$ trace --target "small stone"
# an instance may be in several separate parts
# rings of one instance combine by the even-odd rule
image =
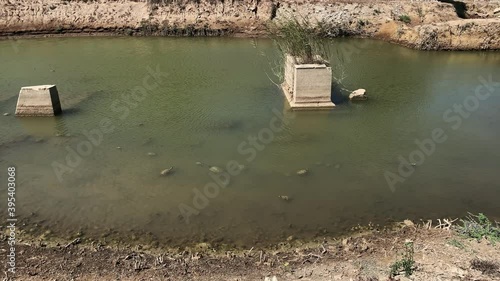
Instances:
[[[415,226],[413,222],[410,220],[404,220],[403,222],[406,226],[410,227],[414,227]]]
[[[9,113],[4,113],[3,115],[5,116],[9,116],[11,114]]]
[[[123,149],[119,146],[117,146],[116,149],[120,150]]]
[[[294,238],[293,236],[289,236],[286,240],[289,242],[295,239]]]
[[[496,8],[493,12],[495,14],[500,14],[500,8]]]
[[[308,174],[308,170],[307,169],[303,169],[296,172],[296,174],[300,176],[302,176]]]
[[[203,163],[201,162],[196,162],[195,164],[199,166],[203,166]]]
[[[416,166],[417,164],[414,162],[411,163],[412,166]]]
[[[151,156],[156,156],[157,154],[153,152],[148,152],[147,155],[153,157]]]
[[[214,173],[221,173],[222,171],[222,169],[216,166],[213,166],[209,168],[210,171]]]
[[[161,171],[160,175],[161,173],[161,176],[165,176],[169,174],[173,171],[173,167],[171,167],[169,168],[162,171]]]

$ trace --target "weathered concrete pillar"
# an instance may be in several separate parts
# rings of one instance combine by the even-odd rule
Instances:
[[[15,116],[52,116],[60,114],[62,112],[59,98],[57,89],[55,85],[41,85],[39,86],[22,87],[20,91],[16,108]]]
[[[298,64],[292,56],[286,56],[285,71],[283,89],[291,108],[308,108],[315,109],[332,108],[336,106],[331,100],[332,74],[331,67],[329,67],[325,64]]]

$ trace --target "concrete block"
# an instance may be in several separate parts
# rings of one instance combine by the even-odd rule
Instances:
[[[57,89],[55,85],[41,85],[39,86],[22,87],[20,91],[16,108],[15,116],[54,116],[59,114],[62,112],[58,93]]]
[[[282,86],[285,95],[292,109],[293,108],[306,108],[316,109],[331,108],[336,105],[331,100],[332,74],[331,67],[329,67],[325,64],[298,64],[292,56],[286,56],[284,74],[284,82]]]

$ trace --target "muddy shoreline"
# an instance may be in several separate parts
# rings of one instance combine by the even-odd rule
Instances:
[[[329,37],[357,37],[378,39],[421,50],[500,50],[500,12],[496,4],[491,1],[481,1],[465,0],[461,6],[445,1],[370,1],[339,1],[335,0],[311,1],[288,0],[282,1],[258,1],[252,0],[230,1],[184,1],[168,4],[152,4],[147,1],[123,1],[103,0],[98,2],[80,1],[41,0],[36,2],[25,0],[11,0],[0,4],[0,38],[70,36],[198,36],[266,37],[265,24],[270,21],[277,21],[292,17],[307,17],[314,21],[320,22],[329,29]]]
[[[363,231],[348,236],[336,238],[320,238],[314,241],[305,242],[292,239],[265,248],[253,247],[246,249],[226,249],[203,243],[190,247],[169,249],[165,248],[153,248],[145,249],[139,246],[113,246],[97,243],[86,243],[78,239],[55,239],[43,241],[39,238],[22,235],[17,246],[17,263],[16,280],[131,280],[262,280],[266,277],[276,276],[280,280],[410,280],[402,275],[389,279],[390,267],[400,256],[405,243],[411,240],[415,247],[415,270],[412,275],[411,280],[451,280],[455,278],[462,280],[498,280],[500,276],[498,268],[484,270],[476,265],[477,261],[494,263],[500,259],[499,245],[483,239],[479,241],[463,238],[453,231],[445,228],[426,227],[406,221],[390,229]],[[6,243],[2,243],[2,259],[5,259]]]

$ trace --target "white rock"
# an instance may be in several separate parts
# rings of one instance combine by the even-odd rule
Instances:
[[[147,155],[150,156],[156,156],[156,153],[152,152],[148,152]]]
[[[349,95],[349,99],[352,100],[366,100],[368,98],[366,94],[366,90],[364,89],[359,89],[354,91]]]
[[[11,114],[9,113],[4,113],[3,115],[5,116],[9,116]]]

